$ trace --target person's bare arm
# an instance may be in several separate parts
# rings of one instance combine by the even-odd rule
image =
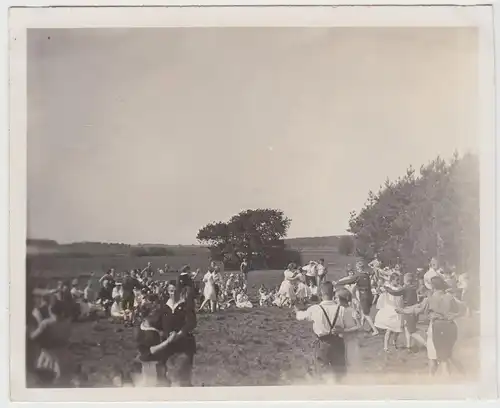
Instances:
[[[34,340],[42,334],[50,325],[54,323],[55,319],[53,317],[49,317],[49,318],[42,320],[36,329],[30,333],[30,340]]]
[[[395,290],[389,287],[384,287],[385,291],[390,294],[394,296],[402,296],[404,293],[404,288],[398,289],[400,290]]]

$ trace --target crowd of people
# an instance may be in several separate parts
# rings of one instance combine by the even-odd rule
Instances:
[[[460,365],[452,357],[452,350],[457,337],[455,319],[467,312],[468,278],[466,274],[457,275],[453,267],[439,268],[437,260],[433,257],[428,269],[404,273],[398,264],[393,268],[383,267],[376,258],[367,267],[359,261],[354,269],[347,267],[346,276],[336,281],[328,280],[328,270],[323,259],[298,266],[291,262],[285,271],[281,285],[269,291],[263,284],[257,291],[258,301],[252,303],[248,294],[249,261],[243,260],[239,272],[221,273],[219,264],[212,262],[204,275],[199,279],[201,270],[192,271],[188,265],[180,269],[175,280],[154,279],[156,274],[162,275],[168,267],[154,271],[150,262],[144,269],[116,273],[112,268],[98,279],[92,274],[82,291],[76,278],[70,284],[60,281],[54,289],[35,289],[32,294],[33,306],[29,308],[28,325],[27,371],[33,373],[38,383],[45,386],[56,385],[69,381],[74,385],[81,385],[85,380],[78,367],[70,368],[71,357],[68,353],[68,342],[72,322],[101,316],[134,329],[137,344],[136,375],[134,382],[143,385],[191,385],[191,374],[196,347],[194,332],[197,312],[213,313],[230,308],[276,307],[295,308],[297,319],[312,321],[317,341],[315,345],[316,366],[318,373],[330,373],[340,381],[348,370],[355,370],[361,364],[359,349],[360,333],[367,323],[373,336],[384,330],[383,350],[389,352],[392,347],[398,347],[398,336],[404,332],[407,350],[415,351],[418,346],[426,348],[432,375],[441,365],[447,373],[451,366],[460,369]],[[429,319],[426,340],[417,330],[418,317],[425,313]],[[175,372],[167,370],[167,363],[174,356],[180,362]],[[119,385],[131,380],[119,372],[114,383]],[[374,320],[372,312],[373,307],[377,309]]]
[[[443,269],[439,268],[437,258],[432,258],[427,270],[420,269],[414,272],[403,272],[400,266],[382,268],[380,262],[375,258],[366,269],[361,261],[356,264],[356,271],[348,268],[347,275],[336,282],[326,281],[319,283],[320,303],[316,303],[303,310],[295,306],[297,320],[308,320],[313,322],[313,330],[318,339],[315,350],[315,360],[319,373],[327,373],[341,380],[349,370],[354,371],[360,367],[359,334],[367,323],[373,336],[377,336],[380,331],[384,331],[383,350],[388,353],[391,347],[398,348],[398,336],[404,332],[406,349],[414,353],[420,346],[426,349],[429,362],[429,373],[434,376],[440,366],[448,376],[454,368],[458,373],[463,374],[463,368],[459,361],[453,358],[453,351],[458,335],[456,320],[463,315],[470,314],[468,295],[468,275],[464,273],[457,275],[454,267],[448,266]],[[416,330],[420,315],[425,315],[427,327],[426,339]],[[293,277],[289,270],[285,272],[285,280],[293,281]],[[288,291],[288,299],[292,305],[294,301],[293,293]],[[371,314],[373,306],[377,310],[373,321]]]

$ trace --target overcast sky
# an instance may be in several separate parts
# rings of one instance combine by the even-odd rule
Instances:
[[[280,207],[292,220],[289,236],[321,236],[345,233],[350,210],[360,210],[370,189],[377,190],[386,178],[398,178],[411,163],[417,168],[439,154],[449,158],[454,151],[477,150],[476,110],[477,102],[477,36],[471,29],[257,29],[84,29],[30,30],[28,39],[28,236],[55,239],[63,242],[84,240],[194,244],[197,230],[210,221],[224,220],[246,208]]]

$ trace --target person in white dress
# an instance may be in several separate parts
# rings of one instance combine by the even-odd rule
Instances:
[[[209,270],[203,277],[204,287],[204,300],[199,309],[200,312],[204,308],[207,303],[210,303],[210,310],[213,314],[216,310],[217,304],[217,297],[215,285],[214,274],[213,270]]]
[[[237,308],[252,308],[253,304],[249,301],[247,294],[242,290],[241,289],[237,295],[236,294],[235,304]]]
[[[383,293],[383,301],[379,310],[376,315],[374,324],[377,329],[386,330],[384,338],[384,351],[389,352],[389,344],[394,333],[393,344],[397,349],[397,340],[400,334],[403,330],[403,321],[401,315],[396,312],[397,309],[401,308],[403,304],[402,300],[402,296],[394,296],[387,292]],[[399,274],[395,273],[390,277],[390,282],[386,285],[393,290],[401,290]]]
[[[305,302],[311,295],[311,290],[309,286],[307,286],[305,276],[299,272],[297,281],[296,298],[301,302]]]
[[[282,299],[284,301],[288,300],[291,306],[294,303],[296,298],[295,289],[294,283],[300,279],[300,273],[296,271],[296,265],[292,263],[288,265],[288,268],[284,272],[284,279],[279,289],[278,294]]]

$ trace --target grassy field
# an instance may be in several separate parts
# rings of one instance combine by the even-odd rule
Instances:
[[[195,358],[194,386],[230,386],[285,385],[309,383],[311,379],[314,335],[310,324],[296,321],[292,310],[272,307],[257,308],[242,310],[231,309],[212,314],[199,314],[196,332],[198,352]],[[136,352],[132,329],[103,319],[97,321],[74,323],[71,335],[71,349],[76,362],[80,363],[89,376],[88,386],[95,387],[110,386],[115,367],[121,367],[125,372],[130,369]],[[425,350],[412,354],[402,350],[394,350],[388,354],[382,352],[382,336],[373,337],[361,333],[361,350],[364,362],[361,373],[357,374],[354,381],[377,384],[426,382],[427,362]],[[163,266],[166,261],[173,265],[172,260],[154,259],[104,257],[99,259],[52,259],[50,263],[34,262],[34,269],[43,281],[52,283],[56,279],[84,276],[94,270],[99,277],[104,269],[112,267],[118,270],[144,266],[147,261],[152,261],[153,266]],[[466,366],[469,378],[475,376],[478,368],[478,328],[474,319],[460,321],[460,339],[457,345],[457,352]],[[345,274],[345,265],[356,262],[354,258],[340,256],[334,252],[311,249],[303,252],[303,260],[324,258],[329,267],[329,279],[337,279]],[[252,271],[249,276],[249,293],[251,300],[256,300],[258,287],[263,284],[269,288],[281,284],[284,271]],[[187,255],[176,262],[179,266],[188,263],[195,267],[205,268],[209,258],[194,258]],[[161,279],[174,279],[176,274],[166,274]],[[401,337],[400,346],[405,341]]]
[[[310,323],[296,321],[292,310],[272,307],[256,308],[243,310],[231,309],[212,314],[199,314],[196,332],[198,351],[196,356],[193,380],[195,386],[236,386],[281,385],[303,384],[311,381],[314,337]],[[89,377],[88,387],[109,387],[117,366],[128,372],[137,353],[133,337],[133,329],[102,319],[98,321],[75,323],[71,335],[71,349],[76,362],[80,363]],[[374,337],[363,333],[361,342],[363,361],[362,371],[355,376],[354,382],[384,384],[426,382],[427,362],[425,350],[412,354],[404,350],[394,350],[388,354],[382,352],[382,336]],[[475,377],[477,370],[478,340],[476,323],[470,319],[460,322],[460,340],[457,345],[457,353],[466,365],[469,377]],[[282,271],[254,271],[249,278],[250,294],[255,296],[257,288],[263,283],[269,287],[279,284],[282,278]],[[399,345],[404,346],[402,337]],[[425,330],[424,324],[420,330]]]

